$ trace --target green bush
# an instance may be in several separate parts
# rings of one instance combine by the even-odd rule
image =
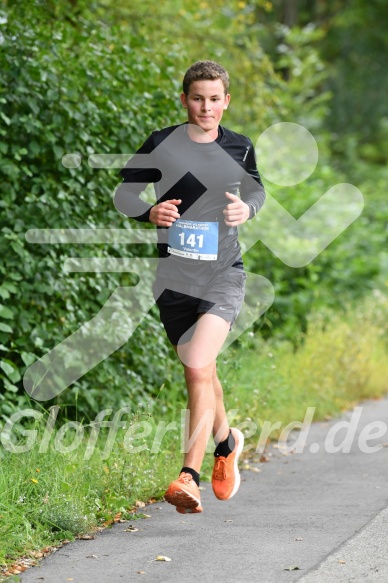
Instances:
[[[78,3],[78,12],[63,12],[68,3],[16,1],[1,13],[0,96],[0,163],[2,170],[1,227],[0,346],[1,362],[0,414],[8,415],[26,402],[22,388],[22,375],[28,366],[98,313],[117,286],[134,285],[133,276],[123,273],[67,273],[61,268],[66,257],[132,257],[141,253],[150,255],[149,247],[118,244],[106,245],[42,245],[27,243],[25,235],[29,229],[109,228],[132,229],[131,221],[117,212],[112,201],[112,192],[119,181],[118,170],[98,170],[87,166],[88,155],[95,153],[132,153],[153,129],[175,123],[179,117],[176,68],[179,64],[179,56],[166,50],[163,67],[156,65],[152,50],[138,50],[138,41],[126,29],[105,24],[87,13],[87,3]],[[135,404],[164,383],[164,363],[169,349],[154,315],[148,315],[140,330],[126,345],[72,386],[60,402],[77,408],[80,415],[89,415],[109,400],[111,406]],[[61,162],[62,155],[78,152],[82,157],[81,168],[65,168]],[[148,271],[148,260],[144,260],[144,274]]]

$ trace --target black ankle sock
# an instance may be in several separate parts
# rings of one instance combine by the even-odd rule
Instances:
[[[200,474],[196,471],[193,469],[189,467],[183,467],[180,473],[184,472],[187,473],[191,474],[194,480],[198,487],[199,487],[200,481]]]
[[[229,436],[223,441],[218,444],[216,448],[214,453],[214,457],[218,457],[221,456],[226,457],[234,450],[235,446],[235,439],[231,431],[229,429]]]

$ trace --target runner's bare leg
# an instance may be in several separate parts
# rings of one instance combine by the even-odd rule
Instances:
[[[213,387],[215,398],[215,415],[213,427],[213,436],[217,444],[222,441],[228,438],[229,432],[229,427],[226,414],[223,398],[223,391],[222,386],[217,374],[217,370],[216,363],[214,363],[213,374]]]
[[[215,314],[203,314],[198,320],[192,339],[187,343],[177,346],[176,350],[183,364],[186,383],[188,391],[188,409],[190,416],[188,424],[188,439],[194,438],[189,451],[185,447],[184,466],[194,468],[199,474],[210,434],[217,435],[217,441],[221,441],[227,438],[229,429],[224,409],[222,387],[216,373],[216,358],[225,340],[229,330],[230,324]]]

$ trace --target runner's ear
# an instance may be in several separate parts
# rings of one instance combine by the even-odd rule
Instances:
[[[180,102],[181,100],[182,105],[186,110],[187,108],[187,99],[185,93],[181,93],[180,98]]]

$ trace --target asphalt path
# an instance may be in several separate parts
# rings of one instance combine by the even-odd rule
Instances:
[[[59,583],[70,581],[77,583],[115,583],[141,581],[172,583],[222,582],[229,583],[275,583],[388,582],[388,399],[366,402],[337,419],[311,425],[307,435],[295,431],[288,443],[300,444],[300,453],[291,453],[277,444],[269,448],[269,462],[252,461],[242,472],[241,489],[231,501],[221,502],[214,497],[210,484],[204,483],[201,495],[204,513],[195,515],[180,515],[170,504],[159,502],[142,509],[150,518],[121,523],[96,535],[94,540],[79,540],[66,545],[20,576],[22,583]],[[350,452],[334,451],[346,438]],[[171,561],[155,561],[158,556],[168,557]],[[365,447],[375,447],[376,451],[367,453]]]

